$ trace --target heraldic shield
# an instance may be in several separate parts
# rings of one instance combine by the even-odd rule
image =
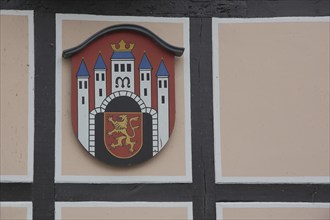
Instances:
[[[63,52],[63,58],[71,57],[72,67],[71,88],[71,99],[72,121],[73,130],[80,143],[90,155],[109,164],[119,166],[128,166],[146,161],[158,154],[168,141],[174,128],[175,114],[175,56],[182,56],[184,49],[170,45],[150,31],[141,26],[133,25],[119,25],[106,28],[95,34],[79,45]]]
[[[142,113],[126,112],[104,112],[104,143],[108,151],[114,156],[118,158],[130,158],[137,154],[140,150],[142,146],[143,142],[143,120]]]

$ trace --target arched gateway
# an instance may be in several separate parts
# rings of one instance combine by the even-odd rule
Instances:
[[[95,156],[96,144],[95,138],[96,122],[96,115],[101,114],[105,112],[110,112],[110,110],[117,111],[119,110],[122,111],[122,106],[125,105],[127,106],[126,110],[131,112],[132,111],[139,111],[142,113],[150,115],[152,120],[152,152],[153,156],[159,152],[158,139],[158,115],[156,110],[146,106],[142,99],[138,96],[131,92],[127,91],[119,91],[113,93],[102,101],[101,107],[98,107],[91,111],[89,115],[89,141],[88,152],[94,156]],[[113,107],[112,105],[113,102]]]

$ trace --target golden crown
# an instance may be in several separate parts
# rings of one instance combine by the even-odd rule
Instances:
[[[127,47],[127,43],[123,40],[122,39],[119,43],[119,48],[116,47],[116,44],[111,44],[112,49],[117,52],[126,52],[130,51],[134,48],[135,44],[133,43],[129,43],[129,47],[127,49],[126,45]]]

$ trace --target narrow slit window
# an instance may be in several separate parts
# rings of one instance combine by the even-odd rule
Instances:
[[[100,96],[104,95],[102,93],[102,89],[99,89],[99,96]]]
[[[146,73],[146,77],[147,79],[145,80],[149,81],[150,79],[150,74],[148,73]]]
[[[99,73],[96,73],[96,81],[99,81]]]
[[[167,88],[167,80],[164,80],[164,88]]]
[[[159,88],[162,88],[162,82],[163,81],[159,80]]]
[[[161,99],[163,105],[165,102],[165,96],[162,96]]]
[[[82,103],[84,106],[85,102],[85,97],[83,95],[82,99]]]
[[[87,81],[85,81],[84,84],[85,89],[87,89]]]
[[[105,75],[106,74],[102,73],[102,81],[105,81]]]
[[[141,81],[144,81],[144,73],[141,73]]]
[[[147,90],[148,89],[144,88],[144,96],[147,96]]]
[[[79,81],[79,89],[82,89],[82,81]]]

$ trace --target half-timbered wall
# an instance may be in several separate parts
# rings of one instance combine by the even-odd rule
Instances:
[[[0,40],[1,52],[0,93],[1,97],[0,214],[1,219],[125,219],[288,219],[329,219],[330,186],[329,161],[329,26],[330,6],[328,0],[247,0],[223,1],[201,0],[79,1],[0,0]],[[71,127],[70,106],[71,77],[67,73],[70,69],[70,61],[61,57],[62,51],[77,44],[104,27],[120,23],[137,23],[150,29],[175,45],[186,48],[183,57],[176,60],[176,119],[172,135],[167,146],[152,159],[136,167],[114,168],[94,160],[77,142]],[[143,106],[146,112],[153,111],[149,106]],[[155,153],[159,150],[155,143]],[[154,114],[155,119],[161,116]]]

